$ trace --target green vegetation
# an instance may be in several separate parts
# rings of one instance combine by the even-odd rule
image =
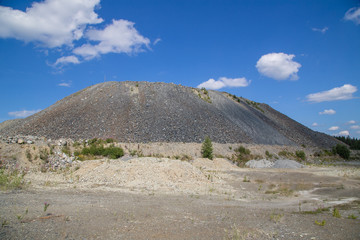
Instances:
[[[350,151],[346,146],[341,144],[337,144],[332,150],[333,154],[337,154],[344,159],[348,160],[350,157]]]
[[[300,213],[307,214],[317,214],[329,211],[331,210],[328,208],[317,208],[316,210],[312,211],[304,211]]]
[[[7,171],[4,169],[0,169],[0,190],[20,189],[21,189],[25,186],[24,185],[23,175],[18,173],[18,171],[12,171],[14,172]]]
[[[352,138],[348,136],[347,137],[343,136],[336,136],[335,138],[343,142],[348,145],[349,145],[350,149],[356,150],[360,150],[360,139],[354,138]]]
[[[341,218],[341,216],[339,210],[336,208],[334,208],[333,211],[333,216],[337,218]]]
[[[44,148],[45,149],[41,149],[39,152],[40,156],[40,159],[46,162],[48,158],[49,154],[48,149]]]
[[[273,154],[270,154],[269,151],[266,150],[265,153],[267,159],[272,159],[273,158]]]
[[[299,158],[304,161],[306,160],[306,153],[305,155],[304,151],[300,150],[301,151],[296,151],[295,155]]]
[[[213,103],[212,102],[209,95],[208,91],[204,88],[201,88],[199,92],[198,90],[198,94],[199,98],[200,98],[205,101],[209,103]]]
[[[242,146],[237,147],[239,148],[234,149],[235,153],[232,157],[233,164],[234,163],[235,163],[239,166],[244,166],[245,163],[250,160],[258,157],[259,156],[254,156],[252,155],[250,150]]]
[[[69,146],[65,145],[67,146],[63,146],[62,148],[62,152],[69,156],[71,155],[71,151]]]
[[[30,150],[31,149],[27,149],[26,151],[26,155],[27,159],[31,162],[32,160],[32,156]]]
[[[211,139],[207,136],[206,136],[204,141],[202,145],[201,153],[203,158],[207,158],[212,160],[213,158],[213,149]]]
[[[348,219],[357,219],[357,216],[356,216],[352,214],[348,216]]]
[[[260,109],[260,104],[256,102],[252,101],[246,100],[246,103],[251,106],[252,106],[257,109],[261,111],[263,114],[264,112],[264,111],[261,107]]]
[[[315,224],[321,226],[325,226],[326,222],[325,220],[324,220],[320,222],[319,223],[316,219],[315,221]]]
[[[279,156],[287,158],[291,158],[289,159],[294,158],[292,159],[296,158],[295,154],[291,152],[284,150],[282,152],[281,150],[278,154]]]
[[[112,159],[116,159],[123,156],[124,154],[124,152],[122,148],[113,146],[105,147],[102,145],[99,146],[94,144],[89,147],[86,147],[82,149],[81,154],[83,155],[102,156],[108,157]]]

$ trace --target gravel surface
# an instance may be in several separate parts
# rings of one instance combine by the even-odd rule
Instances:
[[[0,124],[0,135],[4,136],[25,135],[30,135],[55,139],[64,138],[80,139],[103,138],[114,138],[122,142],[202,142],[207,135],[215,142],[222,143],[247,143],[279,145],[299,145],[304,144],[309,146],[330,147],[338,143],[335,139],[327,135],[313,131],[271,108],[265,104],[259,104],[243,98],[235,98],[227,93],[215,91],[206,92],[202,90],[173,84],[163,83],[137,82],[106,82],[86,88],[63,99],[42,111],[27,118],[15,121],[11,121]]]

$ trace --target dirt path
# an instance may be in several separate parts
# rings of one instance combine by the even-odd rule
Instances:
[[[191,163],[156,161],[152,160],[154,165],[148,164],[143,169],[140,162],[132,161],[138,170],[131,175],[122,175],[128,180],[134,175],[140,180],[156,168],[166,172],[171,165],[174,171],[164,175],[158,173],[156,177],[143,179],[142,183],[145,187],[141,188],[136,185],[127,185],[121,182],[121,178],[113,178],[117,185],[104,176],[93,179],[96,173],[108,168],[109,176],[113,176],[113,171],[119,163],[103,161],[84,163],[77,172],[57,173],[36,173],[26,176],[34,181],[27,190],[0,193],[0,214],[2,225],[0,232],[0,239],[310,239],[360,239],[360,177],[358,168],[342,167],[331,167],[323,168],[315,167],[297,170],[271,169],[239,169],[219,160],[212,162],[199,159]],[[338,208],[341,218],[333,217],[333,208]],[[181,182],[184,178],[193,180],[196,187],[192,188],[189,182]],[[162,187],[152,188],[153,183],[160,185],[161,181],[167,181]],[[44,213],[44,202],[51,204]],[[348,216],[358,217],[350,220]],[[317,213],[316,209],[324,209]]]

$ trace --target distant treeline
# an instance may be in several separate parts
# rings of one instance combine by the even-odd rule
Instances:
[[[348,136],[347,137],[341,136],[335,136],[335,138],[347,144],[348,146],[349,144],[350,149],[356,150],[360,150],[360,139],[354,138],[352,138]]]

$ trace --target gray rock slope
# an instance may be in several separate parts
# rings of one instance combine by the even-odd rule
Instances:
[[[296,145],[302,144],[323,147],[330,147],[337,143],[335,139],[325,134],[313,131],[282,114],[265,104],[259,104],[243,98],[237,98],[227,93],[215,91],[206,91],[174,84],[142,82],[105,82],[86,88],[63,99],[44,110],[27,118],[6,124],[0,129],[0,135],[27,135],[44,136],[48,138],[60,138],[87,139],[96,137],[101,138],[114,138],[124,142],[202,142],[205,136],[209,136],[213,141],[221,143],[248,143],[263,144]]]

